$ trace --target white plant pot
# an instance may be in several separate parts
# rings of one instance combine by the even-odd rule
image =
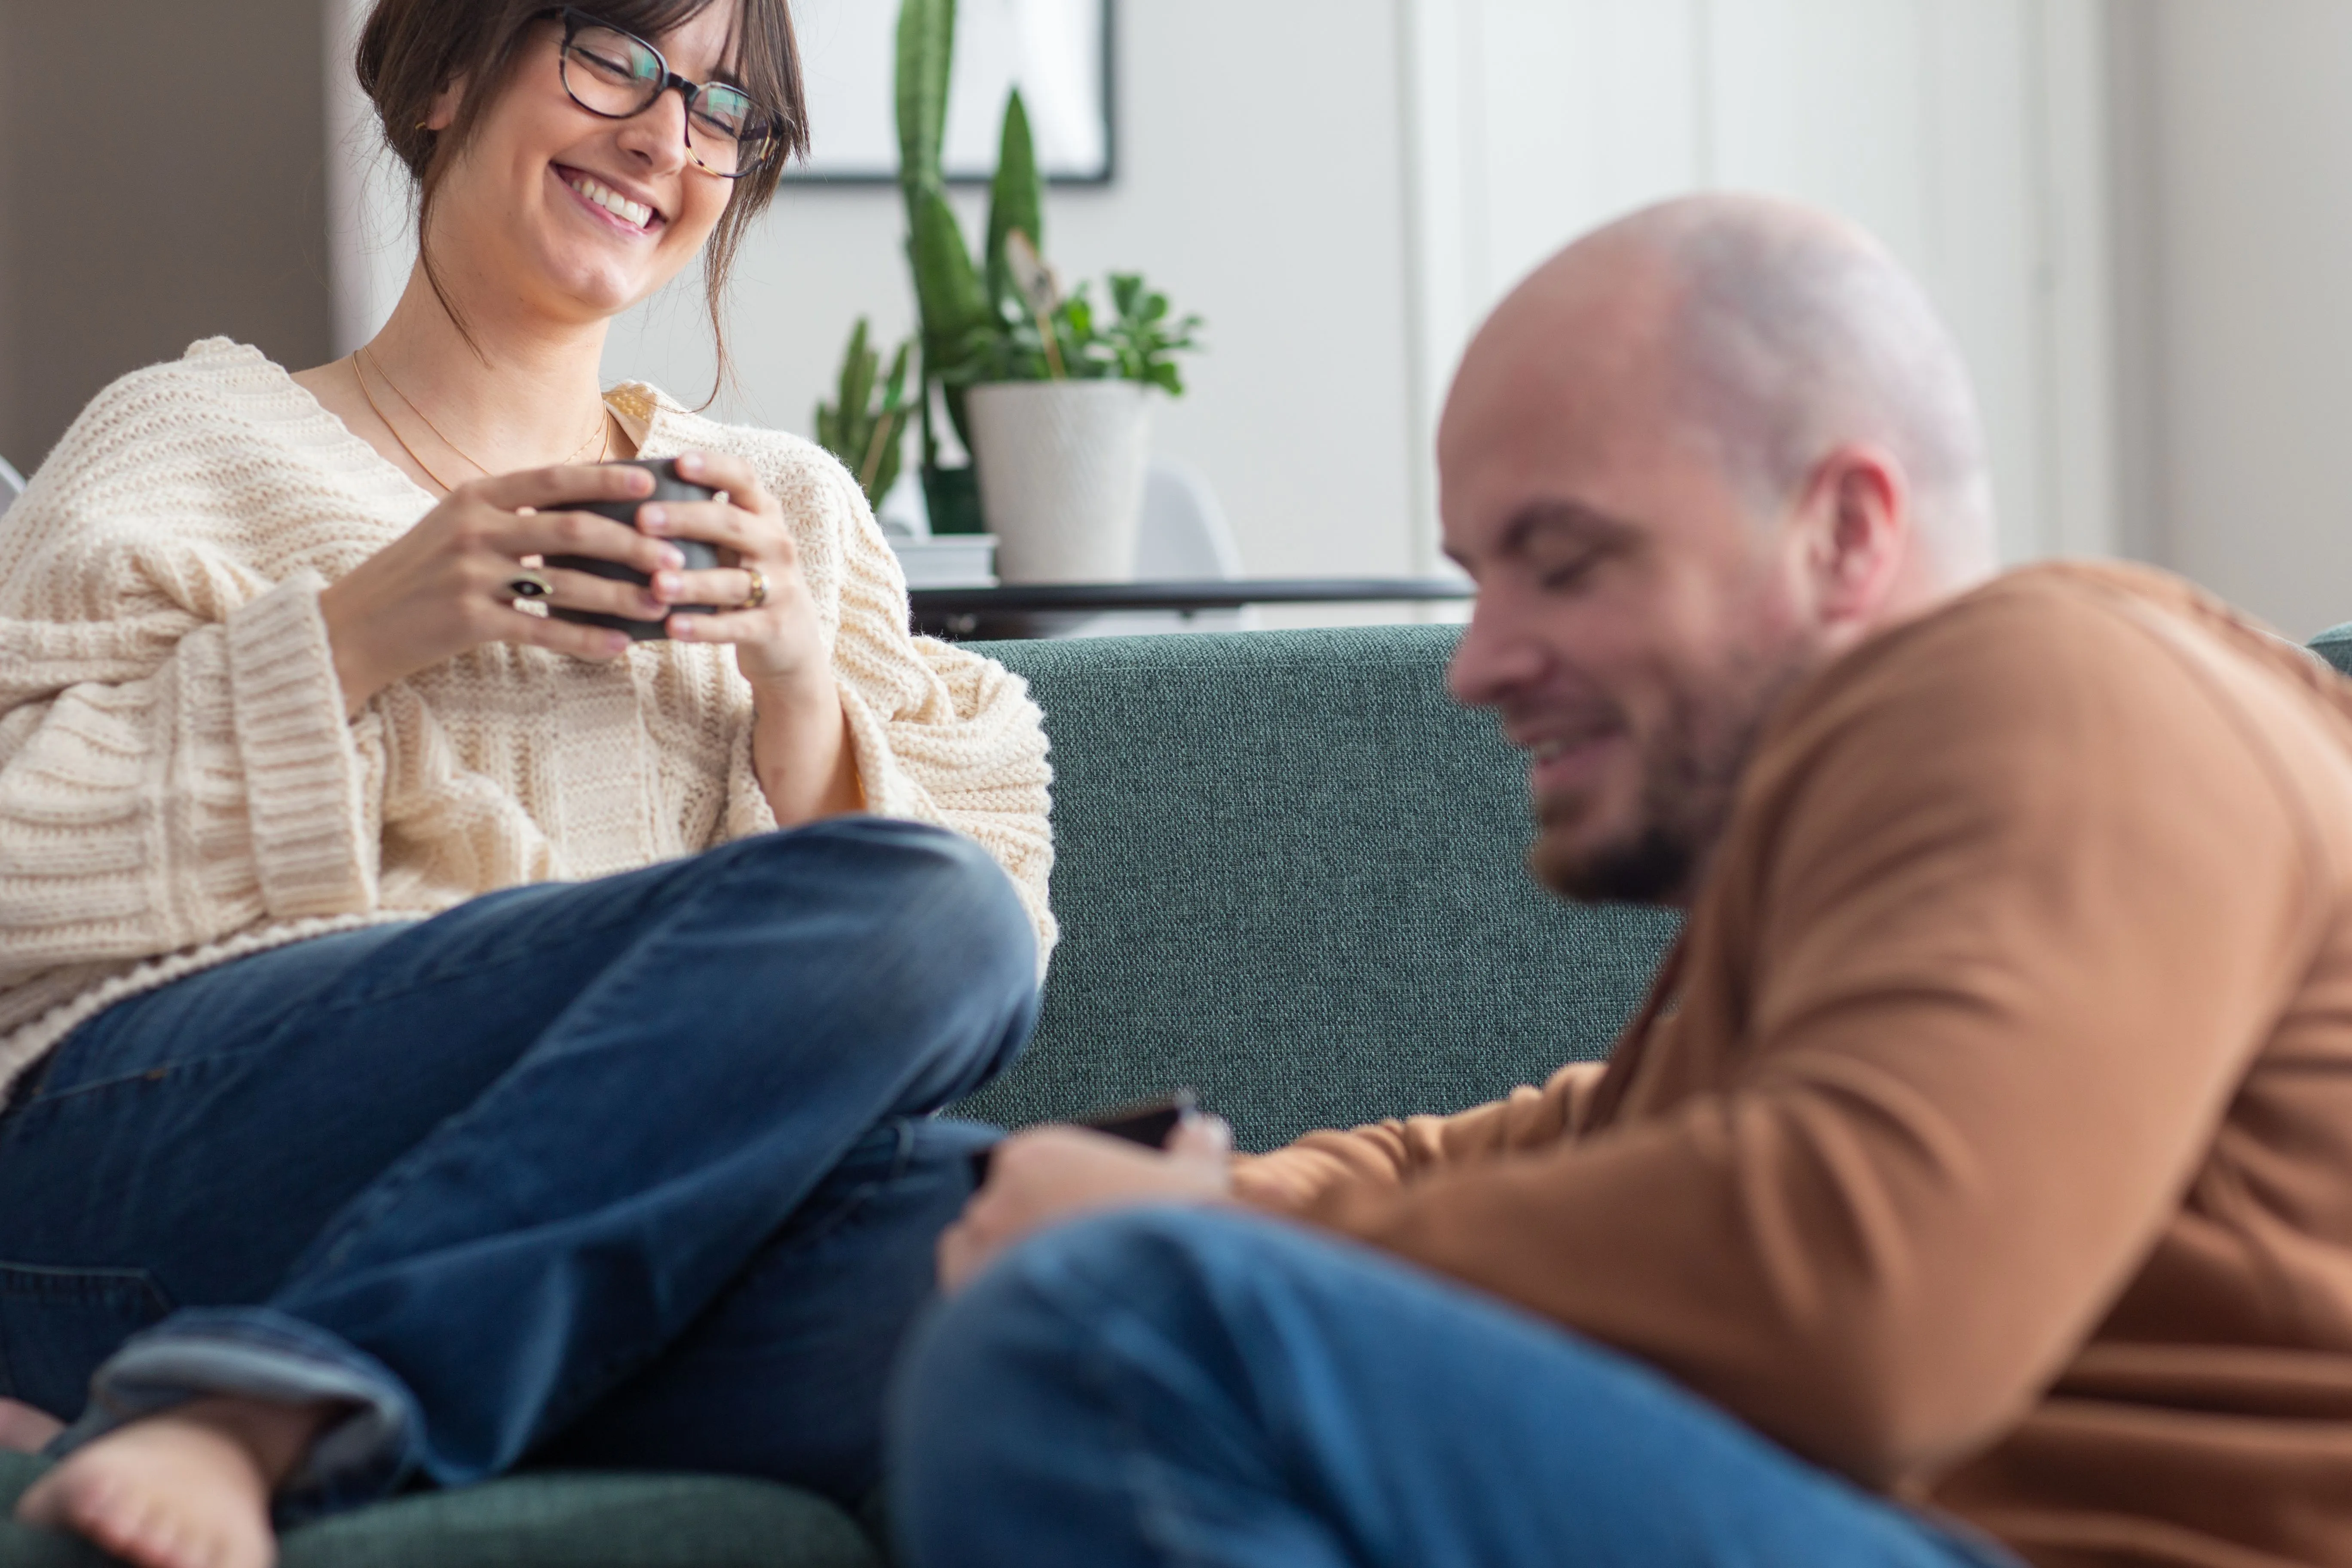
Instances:
[[[1004,583],[1121,582],[1133,579],[1150,443],[1150,406],[1145,384],[1125,379],[993,384],[971,387],[967,410],[982,513],[998,543],[997,575]]]

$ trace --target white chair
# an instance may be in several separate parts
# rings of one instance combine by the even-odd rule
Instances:
[[[22,476],[4,458],[0,458],[0,514],[4,514],[24,490],[26,482]]]
[[[1199,581],[1235,579],[1244,574],[1238,547],[1212,485],[1196,468],[1174,460],[1153,458],[1149,469],[1138,537],[1137,578],[1142,581]],[[1173,612],[1119,612],[1093,617],[1058,635],[1068,637],[1142,635],[1172,631],[1223,631],[1254,629],[1257,617],[1254,608],[1184,613]]]
[[[1234,579],[1244,575],[1241,557],[1222,507],[1206,478],[1192,467],[1173,460],[1154,459],[1147,474],[1145,498],[1139,530],[1137,575],[1139,580],[1183,581]]]

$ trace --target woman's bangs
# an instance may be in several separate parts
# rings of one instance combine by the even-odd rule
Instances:
[[[738,0],[736,22],[730,32],[730,58],[719,73],[787,118],[786,140],[796,141],[801,120],[797,63],[790,24],[780,0]],[[601,4],[581,6],[582,11],[613,26],[657,43],[660,37],[728,0],[604,0]]]

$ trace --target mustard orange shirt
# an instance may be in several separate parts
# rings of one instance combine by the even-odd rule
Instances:
[[[2352,1564],[2352,684],[2170,578],[2121,567],[2024,569],[1863,645],[1792,694],[1767,730],[1682,941],[1610,1060],[1465,1113],[1318,1135],[1240,1168],[1244,1198],[1359,1237],[1642,1357],[1801,1454],[1875,1489],[1970,1520],[2041,1566]]]

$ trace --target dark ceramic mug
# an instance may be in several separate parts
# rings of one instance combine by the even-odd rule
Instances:
[[[577,511],[602,515],[634,528],[641,507],[656,502],[709,500],[719,493],[717,489],[680,479],[672,459],[630,459],[598,466],[642,468],[656,479],[652,494],[637,500],[568,502],[539,509],[545,511]],[[672,605],[661,619],[648,620],[551,605],[549,614],[558,619],[622,631],[636,641],[665,640],[667,614],[713,614],[720,607],[708,605]],[[644,587],[650,579],[627,566],[607,559],[571,555],[548,555],[547,565]],[[711,571],[719,565],[716,547],[698,540],[672,537],[669,541],[684,557],[684,571]]]

